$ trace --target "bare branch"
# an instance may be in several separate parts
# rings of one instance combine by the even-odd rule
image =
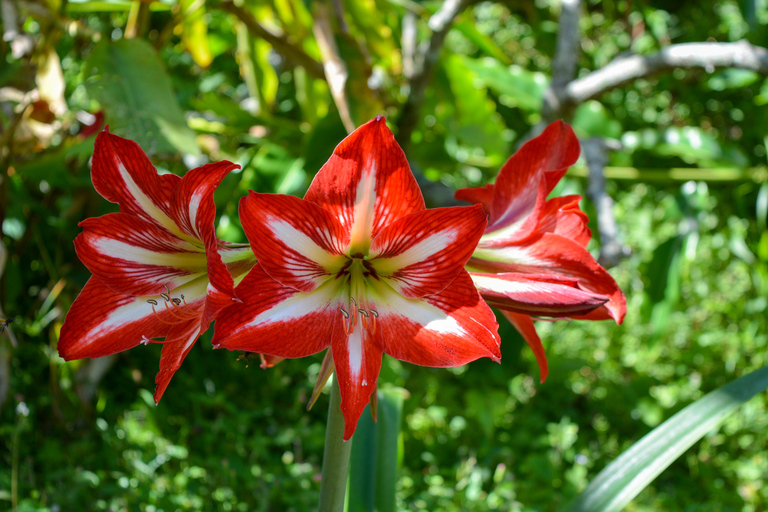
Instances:
[[[316,78],[325,78],[322,64],[318,62],[306,53],[299,47],[290,42],[283,34],[274,33],[263,26],[259,22],[251,13],[229,1],[218,3],[219,8],[236,16],[239,20],[245,24],[251,34],[266,41],[279,53],[285,58],[305,68],[310,75]]]
[[[733,43],[687,43],[671,45],[652,55],[635,55],[616,59],[604,67],[568,84],[565,99],[571,105],[577,105],[599,96],[604,93],[636,79],[679,68],[701,68],[710,73],[719,68],[740,68],[754,71],[768,76],[768,50],[762,47],[752,45],[745,40]]]
[[[397,140],[406,153],[410,144],[411,135],[417,123],[419,110],[423,101],[425,92],[431,78],[446,36],[454,19],[461,13],[468,3],[468,0],[445,0],[440,9],[430,17],[428,24],[433,33],[428,43],[422,52],[421,59],[415,59],[417,68],[410,82],[410,89],[407,101],[403,107],[398,124]]]
[[[402,22],[401,50],[402,52],[403,70],[403,74],[406,79],[411,80],[415,73],[415,61],[417,34],[417,16],[409,11],[404,14]]]
[[[315,19],[313,25],[313,31],[323,58],[323,66],[327,82],[343,123],[348,133],[353,132],[356,126],[352,119],[345,88],[347,83],[348,73],[345,62],[340,56],[334,37],[329,17],[324,4],[317,2],[315,6]]]
[[[608,160],[608,149],[618,149],[618,145],[611,147],[603,138],[592,138],[582,141],[582,146],[589,170],[587,194],[595,206],[598,231],[601,247],[598,262],[606,268],[611,268],[630,255],[629,249],[619,242],[617,235],[618,229],[613,213],[613,201],[606,191],[606,181],[603,170]]]
[[[556,48],[552,63],[552,80],[544,95],[544,102],[542,116],[545,122],[550,122],[556,119],[561,109],[562,102],[566,95],[566,87],[575,78],[577,67],[577,62],[580,45],[579,20],[581,0],[562,0],[562,4]]]

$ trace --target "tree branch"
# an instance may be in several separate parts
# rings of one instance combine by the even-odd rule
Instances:
[[[580,45],[579,20],[581,0],[562,0],[556,48],[552,63],[552,80],[544,95],[544,101],[542,111],[543,122],[548,123],[558,118],[564,101],[566,97],[566,87],[576,77],[577,63]]]
[[[299,47],[290,42],[283,34],[274,33],[263,26],[259,22],[251,13],[229,1],[225,1],[218,4],[219,8],[236,16],[247,28],[250,33],[255,37],[261,38],[270,44],[279,53],[285,58],[305,68],[310,75],[316,78],[324,79],[325,77],[322,64],[318,62],[306,53]]]
[[[324,4],[317,2],[315,6],[315,19],[313,25],[313,31],[322,55],[325,77],[342,121],[347,132],[351,133],[356,127],[351,115],[349,104],[346,93],[346,86],[348,75],[346,64],[340,56],[335,40],[329,17]]]
[[[589,171],[587,194],[595,207],[598,232],[601,248],[598,261],[604,268],[610,268],[616,265],[625,257],[630,255],[629,249],[619,242],[617,225],[613,213],[613,200],[607,193],[605,188],[606,182],[603,170],[608,161],[608,149],[618,149],[618,143],[612,148],[603,138],[591,138],[581,142],[582,147]]]
[[[719,68],[740,68],[754,71],[768,76],[768,49],[752,45],[747,40],[733,43],[684,43],[669,46],[652,55],[635,55],[616,59],[604,67],[572,82],[567,86],[565,100],[569,105],[574,106],[595,98],[611,90],[634,80],[677,68],[701,68],[709,72]]]
[[[410,144],[411,135],[418,121],[418,115],[427,86],[430,81],[446,36],[454,19],[468,5],[468,0],[445,0],[440,9],[430,17],[428,24],[433,33],[422,54],[415,64],[417,68],[410,82],[410,91],[397,125],[397,140],[407,155]]]

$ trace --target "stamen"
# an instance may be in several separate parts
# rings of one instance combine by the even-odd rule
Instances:
[[[153,299],[150,299],[146,302],[154,306],[158,305],[158,303],[157,301]]]
[[[164,305],[169,312],[175,317],[183,321],[190,320],[198,317],[199,315],[196,313],[191,313],[183,310],[177,306],[174,302],[170,301],[173,306],[173,310],[168,306],[169,302],[165,302]]]
[[[152,310],[158,321],[167,325],[177,325],[183,321],[186,321],[184,320],[178,319],[178,316],[173,318],[177,318],[177,321],[173,322],[168,321],[162,319],[156,310],[154,305],[152,305]]]
[[[167,302],[171,300],[169,294],[163,293],[161,293],[160,296]]]

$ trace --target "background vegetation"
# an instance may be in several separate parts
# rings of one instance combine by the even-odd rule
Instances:
[[[563,101],[563,85],[633,54],[652,56],[683,42],[768,44],[768,4],[763,0],[563,2],[575,10],[577,23],[569,73],[557,70],[557,40],[566,25],[560,1],[440,2],[401,0],[247,0],[243,2],[88,0],[1,1],[4,38],[0,43],[0,205],[2,236],[0,304],[4,317],[15,321],[0,337],[0,509],[58,510],[312,510],[317,501],[327,399],[304,411],[322,356],[285,362],[265,372],[255,360],[210,350],[210,333],[193,349],[158,407],[151,399],[160,346],[143,346],[107,359],[63,363],[55,348],[65,313],[90,275],[73,252],[78,221],[116,210],[91,188],[88,163],[96,131],[106,122],[112,132],[138,141],[162,171],[179,173],[210,160],[230,159],[243,165],[216,191],[221,239],[244,241],[236,214],[237,200],[250,189],[301,195],[348,128],[385,113],[423,183],[431,205],[451,204],[452,189],[491,181],[503,162],[539,123],[564,115],[581,138],[608,146],[607,188],[593,187],[592,197],[613,199],[612,215],[585,198],[582,208],[617,224],[617,239],[596,227],[591,249],[609,263],[629,302],[626,323],[538,322],[552,368],[547,383],[539,384],[535,361],[517,333],[502,319],[502,364],[482,361],[448,371],[416,367],[386,357],[379,386],[405,388],[397,505],[402,511],[560,510],[609,462],[656,425],[707,392],[767,363],[768,253],[768,137],[768,63],[754,66],[698,63],[667,67],[610,87],[593,98]],[[768,410],[761,394],[686,453],[630,505],[629,510],[756,511],[768,509]],[[556,193],[587,193],[586,164],[575,166]],[[608,241],[619,249],[606,255]]]

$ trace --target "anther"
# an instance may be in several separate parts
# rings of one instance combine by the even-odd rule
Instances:
[[[346,320],[347,319],[349,318],[349,314],[346,310],[341,307],[339,309],[342,314]]]
[[[158,303],[157,301],[153,299],[150,299],[146,302],[154,306],[158,305]]]

